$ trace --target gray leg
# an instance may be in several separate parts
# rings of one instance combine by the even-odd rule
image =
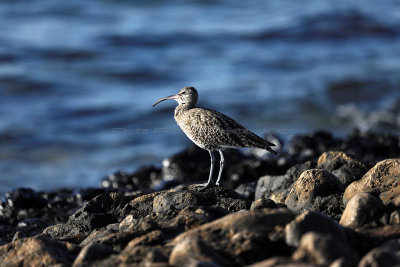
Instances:
[[[208,150],[210,155],[211,160],[211,164],[209,176],[208,182],[205,184],[204,185],[202,189],[203,189],[207,188],[211,186],[212,176],[214,168],[215,162],[215,157],[212,151],[210,150]]]
[[[220,156],[220,167],[217,180],[216,183],[217,186],[219,186],[220,179],[221,179],[222,172],[224,165],[224,158],[222,150],[219,150]]]

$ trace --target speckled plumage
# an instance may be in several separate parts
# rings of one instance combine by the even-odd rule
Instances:
[[[198,146],[209,151],[211,159],[211,166],[209,179],[205,187],[209,186],[211,182],[215,159],[212,151],[219,151],[221,157],[220,168],[216,185],[218,185],[222,172],[224,161],[222,150],[225,148],[238,148],[247,147],[264,149],[276,154],[270,147],[275,145],[267,141],[248,130],[238,123],[229,117],[219,112],[208,109],[195,107],[198,98],[198,94],[196,89],[192,87],[184,87],[177,94],[158,100],[153,106],[165,100],[170,99],[176,100],[179,104],[175,109],[174,116],[177,123],[190,140],[191,140]]]
[[[229,117],[219,112],[213,110],[202,108],[193,108],[180,112],[178,106],[177,108],[178,112],[175,112],[175,119],[177,123],[184,132],[195,144],[204,149],[209,150],[217,150],[225,148],[240,148],[245,147],[260,148],[273,151],[270,147],[274,145],[251,132]]]

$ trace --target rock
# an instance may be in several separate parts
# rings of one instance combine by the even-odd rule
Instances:
[[[383,160],[397,157],[400,155],[399,136],[386,133],[364,132],[358,131],[356,130],[345,139],[342,145],[342,149],[349,154],[356,155],[358,159],[365,163],[368,162],[376,163]]]
[[[40,233],[48,226],[47,223],[40,219],[36,218],[31,218],[33,219],[25,219],[21,221],[18,223],[16,228],[13,228],[14,231],[16,231],[14,236],[13,237],[11,242],[13,242],[19,239],[27,237],[36,235]]]
[[[249,265],[249,267],[319,267],[322,265],[320,265],[309,263],[300,262],[296,261],[289,257],[285,257],[277,256],[278,257],[274,257]]]
[[[203,264],[213,264],[217,266],[230,266],[228,259],[226,259],[212,248],[212,247],[202,240],[197,236],[188,236],[182,240],[175,246],[171,252],[169,259],[169,264],[175,266],[193,266],[196,262],[200,262]]]
[[[349,185],[346,189],[343,197],[344,203],[347,203],[352,197],[358,193],[362,192],[371,193],[379,196],[382,200],[385,205],[393,202],[400,193],[400,157],[395,159],[390,159],[384,160],[379,162],[364,175],[362,179],[354,182]]]
[[[293,137],[289,143],[288,148],[288,153],[297,157],[297,162],[304,162],[310,160],[312,160],[317,157],[322,153],[339,147],[342,140],[335,139],[330,133],[323,131],[318,131],[313,133],[305,135],[297,135]]]
[[[194,145],[192,145],[185,150],[178,153],[167,159],[163,160],[163,166],[161,174],[162,179],[167,181],[174,180],[190,183],[191,182],[203,182],[205,178],[203,177],[208,177],[208,175],[210,164],[210,157],[208,152]],[[225,180],[226,176],[223,176],[222,180]]]
[[[103,260],[97,261],[91,266],[158,266],[162,267],[163,266],[168,267],[168,256],[171,251],[171,247],[153,246],[136,246],[132,248],[127,248],[118,254],[109,256]]]
[[[120,194],[116,193],[109,194],[103,194],[99,195],[90,201],[86,203],[83,207],[78,210],[69,218],[68,223],[72,224],[79,228],[81,233],[89,233],[93,230],[107,225],[113,223],[118,222],[119,218],[123,217],[123,207],[129,202],[130,198]]]
[[[210,162],[209,154],[204,150],[194,145],[189,147],[185,150],[167,159],[163,160],[163,166],[161,176],[164,181],[176,181],[180,183],[204,183],[209,174]],[[227,149],[224,151],[225,163],[224,170],[222,174],[221,181],[224,186],[228,188],[235,188],[241,184],[255,181],[260,177],[262,173],[269,172],[267,173],[282,172],[275,160],[271,161],[263,160],[259,160],[253,156],[245,156],[240,151],[233,149]],[[218,156],[216,156],[217,162],[219,161]]]
[[[249,200],[253,200],[254,198],[257,184],[256,182],[252,182],[250,183],[240,184],[234,191],[239,194],[243,196],[247,199]]]
[[[299,246],[292,256],[294,260],[310,262],[319,264],[328,265],[335,261],[336,259],[343,258],[347,266],[354,266],[358,261],[355,251],[346,244],[339,241],[330,234],[322,234],[314,232],[308,232],[303,235],[300,241]]]
[[[289,255],[290,252],[284,241],[283,227],[294,218],[294,214],[286,209],[263,209],[261,210],[243,212],[231,214],[178,235],[169,245],[179,248],[183,246],[181,243],[187,244],[188,240],[200,240],[211,247],[219,255],[223,255],[224,259],[230,262],[231,265],[243,265],[252,263],[274,255]],[[185,255],[195,254],[195,251],[187,251]],[[197,246],[192,249],[199,249]]]
[[[358,246],[367,251],[375,247],[379,246],[388,241],[395,239],[400,239],[400,225],[387,225],[378,227],[370,228],[366,228],[358,229],[357,233],[358,235],[358,242],[353,245]]]
[[[86,233],[82,233],[81,229],[77,227],[73,224],[67,223],[63,223],[65,224],[60,224],[52,225],[48,227],[43,230],[42,234],[47,235],[56,240],[62,240],[69,241],[74,243],[78,243],[83,240],[85,239],[88,234]]]
[[[160,245],[164,242],[164,237],[163,233],[159,230],[156,230],[149,232],[146,234],[135,238],[130,241],[127,245],[125,249],[129,250],[136,246],[145,246]]]
[[[156,197],[153,202],[153,212],[166,212],[172,210],[170,209],[178,210],[182,209],[186,207],[198,207],[198,198],[196,193],[184,191],[181,192],[173,190],[165,193],[166,194],[161,194]]]
[[[16,232],[16,227],[12,225],[6,224],[0,224],[0,246],[9,242],[11,242]]]
[[[27,208],[41,208],[46,206],[47,205],[47,201],[40,195],[35,191],[31,189],[27,188],[20,188],[14,190],[9,193],[6,193],[6,200],[8,204],[10,207]]]
[[[285,200],[293,183],[296,181],[302,172],[315,166],[311,161],[302,164],[298,164],[292,167],[287,171],[285,175],[276,176],[272,176],[268,175],[262,177],[258,180],[255,195],[255,199],[263,198],[261,197],[269,198],[278,203],[285,203]]]
[[[95,229],[107,226],[109,224],[115,223],[121,220],[125,214],[124,208],[131,199],[132,198],[116,193],[111,193],[109,194],[101,194],[88,202],[69,217],[67,223],[54,225],[46,228],[43,233],[51,236],[52,238],[60,240],[70,240],[76,242],[80,242],[90,234]]]
[[[397,211],[393,211],[390,216],[390,220],[389,223],[392,224],[399,224],[400,226],[400,211],[399,211],[395,210]]]
[[[61,242],[53,240],[48,237],[39,235],[39,236],[24,238],[0,247],[0,262],[2,266],[47,266],[57,264],[64,264],[69,265],[72,263],[79,251],[79,247],[67,242]]]
[[[156,192],[148,194],[137,197],[130,201],[126,207],[124,208],[125,210],[125,214],[129,214],[133,215],[134,218],[141,218],[145,217],[149,215],[153,212],[153,204],[154,198],[160,194],[162,192]]]
[[[109,236],[114,233],[117,233],[117,231],[113,231],[109,230],[102,228],[104,229],[98,229],[91,232],[85,239],[81,240],[80,244],[79,245],[83,247],[89,245],[87,244],[96,243],[100,243],[102,239],[103,239]]]
[[[148,190],[148,188],[153,188],[160,182],[161,178],[161,170],[153,166],[147,166],[139,169],[133,173],[128,173],[124,171],[119,171],[110,175],[102,180],[101,185],[103,188],[110,189],[114,189],[125,190],[127,189],[131,191],[134,190]]]
[[[335,194],[339,194],[343,191],[343,187],[337,177],[327,171],[319,169],[313,169],[304,171],[293,185],[285,201],[285,203],[290,210],[299,211],[310,209],[324,211],[326,208],[327,201],[324,201],[324,198]],[[334,207],[329,209],[337,210],[336,213],[341,213],[341,202],[327,202]]]
[[[311,231],[316,232],[322,234],[331,234],[339,243],[346,244],[348,242],[345,230],[341,227],[338,223],[327,216],[318,212],[312,211],[306,211],[296,217],[297,218],[285,226],[285,236],[287,244],[295,247],[299,246],[301,238],[304,234]]]
[[[367,167],[362,163],[354,159],[343,152],[337,151],[331,151],[325,152],[318,158],[318,163],[316,168],[324,169],[330,172],[336,176],[340,180],[344,187],[346,187],[351,183],[355,181],[360,179],[367,171]]]
[[[88,266],[90,264],[95,265],[97,261],[109,257],[110,255],[116,253],[109,247],[101,244],[95,243],[90,243],[83,248],[78,255],[72,265],[74,267]]]
[[[364,256],[360,261],[358,266],[361,267],[386,266],[396,266],[400,265],[400,257],[399,253],[397,253],[389,248],[385,247],[380,247],[373,249]]]
[[[153,212],[166,212],[176,210],[180,210],[186,207],[209,206],[218,206],[230,212],[238,211],[244,209],[248,209],[250,205],[250,202],[235,192],[223,187],[212,187],[202,191],[199,191],[197,185],[193,185],[189,186],[181,186],[161,193],[154,198],[153,205]]]
[[[348,202],[340,220],[340,225],[351,228],[357,228],[365,226],[363,225],[374,223],[376,226],[378,222],[383,213],[385,208],[380,199],[376,198],[372,195],[367,193],[358,193]]]
[[[108,193],[105,190],[101,188],[83,188],[85,189],[80,189],[76,195],[77,200],[79,203],[83,203],[92,199],[99,195]]]
[[[254,210],[266,208],[278,208],[278,207],[275,203],[275,202],[269,199],[263,198],[259,199],[257,199],[257,200],[253,202],[250,208],[250,210]]]

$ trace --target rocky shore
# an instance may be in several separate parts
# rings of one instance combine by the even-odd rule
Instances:
[[[0,204],[0,266],[127,266],[303,266],[387,266],[400,265],[400,136],[386,134],[353,132],[345,138],[336,138],[329,133],[321,132],[295,136],[287,145],[276,135],[269,138],[281,149],[277,157],[255,150],[243,152],[232,150],[226,151],[226,165],[222,181],[225,187],[214,187],[200,192],[195,183],[204,182],[209,170],[209,153],[193,146],[165,160],[161,169],[152,166],[143,168],[134,173],[117,172],[102,180],[101,187],[76,190],[64,189],[52,192],[39,192],[26,188],[16,189],[8,193]]]

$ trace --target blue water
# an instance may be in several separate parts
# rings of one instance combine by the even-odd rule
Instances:
[[[195,86],[200,92],[199,104],[226,113],[261,135],[271,130],[286,138],[301,133],[323,128],[340,135],[349,132],[355,127],[365,130],[379,130],[400,133],[400,1],[316,1],[79,1],[42,1],[1,1],[0,6],[0,181],[0,194],[21,186],[44,190],[63,187],[97,186],[102,177],[121,169],[133,171],[140,166],[152,164],[159,165],[162,159],[186,147],[190,142],[180,131],[173,119],[173,103],[164,102],[155,108],[150,107],[157,99],[174,93],[184,86]]]

